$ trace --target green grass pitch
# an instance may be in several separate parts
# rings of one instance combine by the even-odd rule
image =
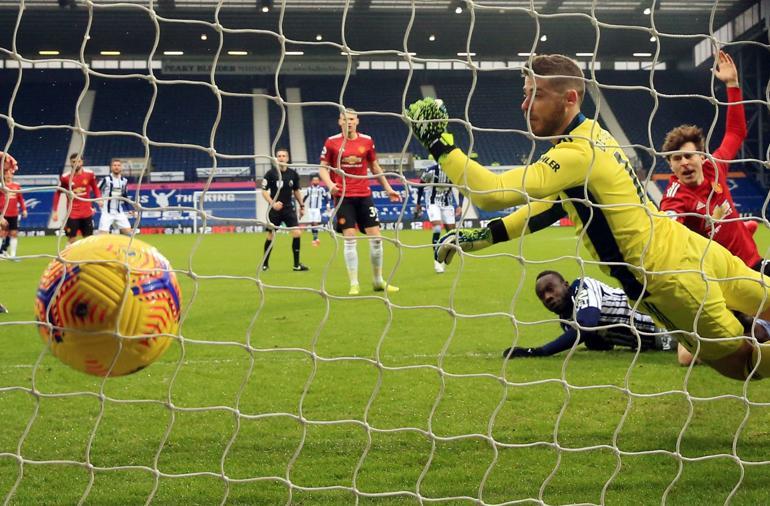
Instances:
[[[157,363],[131,376],[104,380],[73,371],[47,353],[33,323],[33,300],[38,280],[49,258],[24,258],[20,262],[0,261],[0,299],[11,311],[0,318],[0,499],[9,504],[143,504],[151,497],[154,504],[405,504],[436,501],[445,504],[502,503],[513,502],[642,504],[722,504],[734,490],[732,505],[766,504],[770,490],[770,380],[745,384],[723,378],[706,367],[679,368],[673,353],[589,352],[582,349],[550,358],[501,361],[501,351],[513,343],[536,345],[558,334],[558,326],[534,295],[534,277],[542,269],[557,269],[573,279],[581,270],[573,229],[553,229],[455,261],[442,276],[433,273],[428,232],[389,233],[385,251],[387,272],[402,290],[387,301],[371,291],[368,249],[359,243],[361,297],[349,298],[340,242],[325,234],[319,248],[311,247],[309,233],[303,236],[302,260],[312,271],[292,273],[289,236],[278,235],[270,271],[257,275],[265,235],[141,236],[159,248],[178,270],[184,298],[182,336]],[[20,255],[55,255],[57,238],[21,238]],[[761,229],[757,237],[761,252],[767,252],[770,233]],[[607,280],[593,264],[586,262],[585,273]]]

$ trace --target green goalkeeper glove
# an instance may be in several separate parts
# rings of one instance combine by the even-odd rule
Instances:
[[[441,237],[436,245],[436,257],[439,262],[450,263],[454,255],[458,250],[466,251],[476,251],[500,242],[504,242],[510,239],[503,220],[499,219],[494,219],[489,222],[486,227],[475,229],[455,229],[445,234]]]
[[[443,263],[450,264],[456,252],[460,250],[467,252],[483,249],[494,244],[492,232],[488,227],[474,229],[454,229],[440,237],[436,247],[436,256],[438,261]]]
[[[453,143],[453,137],[446,131],[448,124],[448,112],[442,100],[428,97],[417,101],[411,104],[405,114],[409,119],[412,130],[417,138],[428,150],[438,163],[440,157],[456,148]]]

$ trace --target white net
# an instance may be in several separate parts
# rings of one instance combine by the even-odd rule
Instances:
[[[537,273],[554,269],[571,281],[587,276],[618,286],[579,243],[569,223],[475,253],[459,255],[442,276],[434,272],[429,224],[412,216],[414,202],[390,203],[380,187],[373,188],[384,233],[384,278],[402,290],[386,296],[370,287],[369,240],[358,235],[361,295],[350,295],[344,242],[322,213],[317,245],[305,228],[299,253],[310,272],[293,272],[292,231],[283,226],[272,242],[270,269],[263,271],[265,213],[256,184],[275,160],[277,147],[288,147],[304,182],[319,169],[317,156],[345,107],[358,110],[361,131],[373,136],[392,185],[405,196],[423,183],[414,169],[428,164],[402,113],[411,102],[428,95],[446,102],[456,144],[497,172],[537,160],[549,145],[534,137],[522,115],[521,68],[533,53],[563,53],[582,61],[589,91],[582,111],[612,133],[654,197],[664,172],[663,133],[691,120],[704,127],[708,154],[724,133],[725,90],[704,65],[691,69],[676,60],[698,58],[697,42],[733,52],[741,72],[749,135],[731,167],[731,189],[763,223],[755,239],[762,254],[770,243],[764,224],[766,196],[750,174],[767,169],[767,5],[756,2],[356,1],[0,1],[2,70],[2,150],[15,156],[30,217],[22,219],[17,259],[0,258],[1,300],[10,313],[0,315],[0,490],[6,504],[92,503],[393,504],[438,502],[492,504],[765,503],[770,479],[767,382],[730,381],[705,366],[677,367],[675,353],[636,351],[645,334],[619,321],[601,329],[630,329],[633,346],[593,352],[577,344],[552,357],[501,359],[507,347],[537,348],[577,323],[553,316],[534,295]],[[52,193],[70,152],[79,152],[96,173],[117,156],[132,179],[127,199],[138,212],[132,228],[169,258],[181,281],[183,306],[180,328],[168,353],[144,370],[121,378],[98,378],[75,371],[57,360],[39,338],[32,305],[43,268],[65,248],[65,237],[37,236],[48,228]],[[45,18],[82,27],[73,50],[48,58]],[[477,226],[495,217],[466,203],[457,223]],[[598,214],[600,210],[584,194],[571,200]],[[432,42],[453,41],[433,50]]]

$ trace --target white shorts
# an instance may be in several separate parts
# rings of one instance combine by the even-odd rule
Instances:
[[[436,204],[429,205],[427,210],[430,223],[439,221],[447,225],[455,225],[455,208],[451,206],[440,206]]]
[[[104,232],[110,232],[113,226],[119,229],[132,228],[125,213],[115,212],[110,213],[106,212],[102,212],[100,217],[98,230]]]
[[[308,222],[313,223],[322,223],[322,218],[321,209],[317,208],[306,208],[307,214],[306,218]]]

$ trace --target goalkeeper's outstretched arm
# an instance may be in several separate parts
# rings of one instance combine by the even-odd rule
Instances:
[[[545,228],[566,215],[561,203],[551,200],[533,202],[520,208],[503,218],[490,221],[487,226],[480,229],[456,229],[449,232],[439,239],[436,252],[438,261],[450,264],[458,247],[466,252],[477,251],[501,242],[505,242]]]
[[[463,186],[462,190],[480,209],[492,211],[526,203],[532,198],[543,199],[556,194],[565,189],[584,184],[588,169],[592,164],[591,151],[578,147],[575,142],[562,143],[555,149],[550,150],[537,161],[525,167],[518,167],[498,175],[472,160],[453,144],[453,138],[446,130],[449,118],[442,100],[426,98],[412,104],[406,113],[415,136],[430,152],[453,183]]]

